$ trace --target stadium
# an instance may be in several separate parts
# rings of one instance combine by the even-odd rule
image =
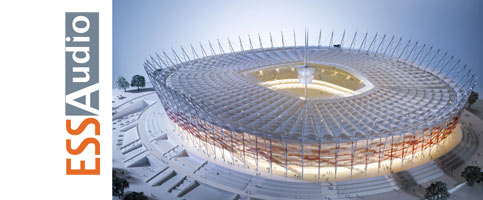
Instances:
[[[231,168],[310,181],[323,181],[340,176],[356,178],[353,174],[375,174],[381,170],[391,171],[394,165],[402,166],[424,157],[426,151],[451,143],[450,136],[457,131],[458,118],[464,107],[477,79],[468,68],[457,59],[431,46],[399,37],[365,33],[358,37],[356,32],[350,35],[344,32],[336,39],[333,31],[325,37],[319,32],[310,39],[308,33],[304,34],[305,44],[297,44],[295,32],[292,40],[287,40],[290,36],[281,32],[277,41],[269,33],[269,39],[264,42],[259,34],[256,43],[249,35],[247,40],[240,39],[236,43],[229,40],[224,44],[218,40],[217,51],[211,42],[206,48],[202,45],[177,52],[173,50],[170,56],[165,51],[146,60],[144,67],[155,89],[164,110],[176,129],[177,141],[183,143],[188,153],[210,160],[222,161]]]

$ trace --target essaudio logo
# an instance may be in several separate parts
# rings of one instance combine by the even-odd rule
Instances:
[[[65,57],[66,63],[65,102],[66,130],[69,134],[70,139],[66,139],[66,149],[70,156],[66,160],[66,175],[100,175],[100,145],[99,140],[95,137],[100,135],[100,124],[96,117],[99,113],[99,14],[92,12],[87,13],[73,12],[68,12],[66,14],[65,35]],[[80,160],[80,168],[74,170],[72,165],[74,157],[79,156],[90,145],[94,145],[95,148],[94,155],[89,155],[90,162],[95,161],[95,169],[86,169],[86,160]],[[84,133],[89,125],[94,126],[94,133]],[[79,125],[73,129],[72,125],[74,121],[80,121]],[[72,142],[76,140],[81,141],[78,146],[74,147]]]

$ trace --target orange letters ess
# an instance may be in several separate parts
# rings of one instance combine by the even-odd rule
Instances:
[[[66,159],[66,175],[100,175],[100,158],[98,157],[95,160],[95,169],[86,169],[85,164],[85,160],[80,160],[80,169],[72,169],[72,163],[71,165],[72,160],[69,158]],[[74,155],[78,155],[82,153],[89,144],[93,144],[95,147],[95,157],[100,155],[100,144],[97,138],[89,137],[82,140],[78,147],[72,149],[72,144],[71,139],[66,139],[66,149],[69,154]],[[100,125],[97,119],[91,118],[85,118],[77,128],[73,129],[71,125],[71,120],[66,120],[66,129],[69,134],[77,137],[84,132],[88,125],[93,124],[95,129],[95,134],[96,136],[100,135]]]

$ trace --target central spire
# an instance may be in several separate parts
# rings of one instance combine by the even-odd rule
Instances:
[[[315,68],[311,67],[309,67],[307,62],[308,42],[308,32],[305,28],[305,38],[304,57],[304,65],[302,66],[297,67],[298,77],[301,84],[304,84],[304,100],[307,100],[307,85],[312,83],[313,77],[314,79],[313,73],[314,75]]]
[[[308,32],[305,28],[305,42],[304,57],[304,67],[307,67],[307,58],[308,42]]]
[[[305,36],[305,41],[304,58],[304,68],[307,68],[307,54],[308,44],[307,40],[308,42],[307,36],[308,38],[306,27],[305,30],[305,34],[304,32]],[[304,81],[305,83],[304,91],[305,95],[304,99],[306,102],[307,98],[307,83],[308,81],[306,80]]]

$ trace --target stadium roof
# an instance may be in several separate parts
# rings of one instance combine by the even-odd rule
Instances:
[[[167,78],[167,86],[206,106],[206,110],[216,117],[214,123],[227,128],[271,137],[318,139],[361,137],[410,129],[443,119],[447,119],[447,115],[453,115],[462,102],[456,100],[463,92],[460,85],[447,77],[446,81],[429,71],[383,56],[377,56],[354,50],[343,50],[311,47],[307,52],[310,63],[330,66],[350,72],[365,84],[371,86],[355,95],[347,97],[338,96],[322,99],[305,100],[286,93],[267,88],[258,80],[243,73],[244,71],[261,69],[271,66],[294,64],[303,60],[303,48],[288,48],[246,52],[242,54],[229,54],[209,57],[198,62],[186,63]],[[346,75],[342,75],[338,81],[337,75],[332,82],[346,82]]]

